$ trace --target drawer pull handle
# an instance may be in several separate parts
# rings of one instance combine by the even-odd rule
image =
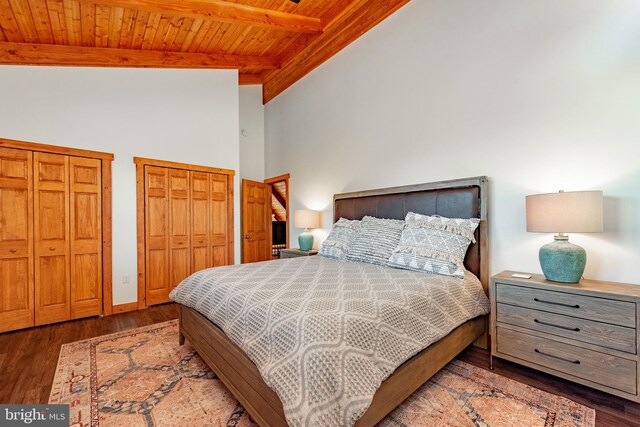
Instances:
[[[573,305],[555,302],[543,300],[537,299],[539,298],[534,298],[534,301],[537,302],[548,304],[555,305],[572,308],[580,308],[580,306],[576,304],[577,305]]]
[[[572,360],[557,356],[542,352],[537,349],[534,349],[535,352],[542,355],[553,358],[570,363],[575,364],[579,364],[582,363],[578,360]]]
[[[539,324],[549,326],[558,328],[571,331],[579,332],[580,330],[580,328],[575,328],[558,325],[541,321],[537,320],[539,319],[534,319],[534,322]]]
[[[10,249],[11,254],[12,253],[16,253],[17,251],[17,249]]]

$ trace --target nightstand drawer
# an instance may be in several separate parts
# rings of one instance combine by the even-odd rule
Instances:
[[[636,328],[636,308],[635,303],[617,300],[593,297],[562,292],[549,291],[497,283],[496,290],[497,302],[560,314],[632,328]]]
[[[504,354],[589,381],[628,393],[636,395],[637,370],[636,361],[626,359],[539,337],[499,327],[497,327],[497,351]]]
[[[496,317],[498,323],[504,323],[572,339],[633,354],[636,354],[636,333],[635,329],[563,315],[498,303]]]

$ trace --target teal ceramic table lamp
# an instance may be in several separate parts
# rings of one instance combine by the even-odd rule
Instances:
[[[294,213],[294,227],[299,228],[303,228],[306,230],[298,236],[299,246],[300,250],[308,251],[312,249],[314,240],[313,234],[308,229],[320,227],[320,214],[318,211],[308,210],[296,210]]]
[[[546,233],[559,233],[554,236],[554,242],[545,245],[540,248],[539,255],[540,264],[546,279],[553,281],[567,283],[578,283],[582,277],[586,263],[586,252],[581,246],[570,243],[566,232],[587,233],[603,231],[603,196],[601,191],[591,191],[565,192],[553,193],[526,196],[526,207],[527,231]]]

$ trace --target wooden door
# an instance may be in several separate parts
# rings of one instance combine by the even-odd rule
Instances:
[[[211,190],[210,197],[210,237],[211,251],[209,267],[217,267],[231,264],[229,252],[229,243],[231,239],[229,235],[229,223],[233,221],[229,216],[229,203],[233,203],[229,200],[229,180],[233,179],[227,175],[210,173],[210,186]]]
[[[263,261],[271,259],[271,192],[270,185],[265,183],[247,180],[242,180],[242,262],[245,263]]]
[[[146,243],[145,254],[146,282],[146,305],[156,304],[168,301],[168,295],[170,288],[169,261],[169,209],[168,168],[145,166],[145,239]]]
[[[0,332],[34,326],[34,279],[33,256],[33,197],[32,152],[28,151],[0,148]]]
[[[69,320],[71,315],[70,304],[70,268],[69,213],[69,156],[34,152],[34,215],[35,289],[35,324],[39,325]]]
[[[96,159],[69,157],[70,187],[70,225],[71,239],[70,243],[71,291],[71,318],[74,319],[102,314],[103,273],[102,268],[102,202],[101,161]]]
[[[194,272],[208,268],[212,266],[211,250],[210,245],[210,229],[211,227],[210,214],[210,173],[193,171],[190,174],[190,184],[191,196],[190,200],[191,216],[191,271]]]
[[[169,270],[170,279],[169,286],[169,292],[190,274],[191,269],[190,252],[190,207],[189,172],[185,170],[169,169],[168,172],[169,194]],[[169,302],[168,294],[166,301]]]

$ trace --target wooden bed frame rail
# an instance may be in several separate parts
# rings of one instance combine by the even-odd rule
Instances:
[[[183,344],[186,338],[258,424],[263,427],[287,427],[282,404],[276,393],[266,385],[257,368],[248,358],[240,348],[229,340],[221,329],[193,309],[180,305],[180,343]],[[356,424],[356,427],[367,427],[375,425],[450,361],[454,355],[459,353],[485,332],[487,323],[486,316],[480,316],[461,325],[449,334],[403,364],[388,378],[381,385],[377,391],[369,408]]]

